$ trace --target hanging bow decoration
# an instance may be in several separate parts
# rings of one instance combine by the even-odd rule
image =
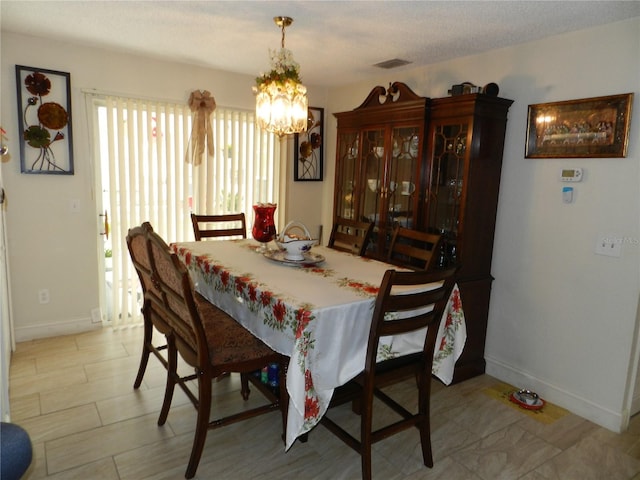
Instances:
[[[208,90],[200,91],[196,90],[191,93],[189,99],[188,104],[193,114],[193,126],[185,159],[187,163],[191,163],[195,166],[200,164],[205,151],[205,145],[209,156],[214,157],[213,130],[212,132],[211,115],[217,106],[214,98]]]

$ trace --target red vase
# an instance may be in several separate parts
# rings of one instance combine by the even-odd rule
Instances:
[[[259,204],[253,205],[254,213],[254,221],[252,231],[252,235],[255,240],[264,244],[266,249],[266,244],[274,239],[276,235],[276,229],[274,221],[274,215],[277,205],[278,204],[266,203],[261,203]]]

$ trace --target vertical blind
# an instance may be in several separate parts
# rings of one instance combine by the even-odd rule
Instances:
[[[140,310],[141,296],[138,277],[130,260],[126,244],[126,236],[129,228],[149,220],[156,232],[168,242],[194,241],[190,213],[213,214],[245,212],[248,220],[252,219],[252,205],[259,202],[277,202],[282,193],[280,144],[274,135],[262,131],[256,126],[253,112],[218,107],[212,114],[215,156],[205,157],[198,167],[184,162],[192,124],[191,111],[187,105],[142,99],[87,93],[88,104],[92,110],[94,140],[97,162],[98,184],[102,190],[102,210],[106,210],[109,220],[109,239],[104,246],[112,252],[111,271],[107,267],[106,317],[112,326],[123,326],[142,322]]]

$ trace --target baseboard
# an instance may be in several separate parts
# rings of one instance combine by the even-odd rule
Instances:
[[[634,415],[640,412],[640,395],[633,397],[630,412],[631,415]]]
[[[619,433],[627,429],[628,417],[624,412],[615,412],[587,400],[568,391],[546,382],[536,377],[490,357],[485,357],[486,363],[486,374],[517,387],[530,389],[540,394],[544,399],[596,424],[614,432]]]
[[[84,318],[67,321],[58,321],[54,323],[40,324],[15,327],[15,336],[16,342],[21,342],[50,337],[75,334],[102,328],[102,324],[98,323],[93,323],[91,317]]]

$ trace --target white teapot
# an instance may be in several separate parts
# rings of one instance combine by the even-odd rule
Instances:
[[[297,221],[291,221],[286,226],[281,233],[275,240],[276,243],[280,249],[285,251],[284,256],[285,259],[295,261],[300,260],[304,260],[304,254],[308,252],[312,246],[316,244],[317,240],[311,239],[311,235],[305,225]],[[295,229],[300,230],[302,234],[302,236],[291,232]]]

